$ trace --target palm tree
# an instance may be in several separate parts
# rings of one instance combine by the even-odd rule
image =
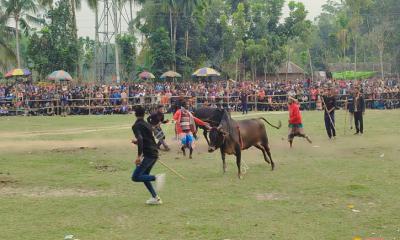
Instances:
[[[2,4],[5,9],[5,13],[13,18],[15,22],[15,29],[16,45],[17,67],[19,68],[21,67],[19,39],[19,24],[26,27],[28,26],[27,22],[30,21],[38,22],[38,19],[30,15],[30,13],[35,13],[37,10],[37,4],[35,0],[2,0]]]
[[[0,67],[3,69],[7,68],[10,62],[14,62],[16,59],[15,53],[8,43],[10,42],[14,35],[14,29],[11,29],[13,28],[7,26],[7,24],[8,16],[4,14],[4,13],[0,11]]]

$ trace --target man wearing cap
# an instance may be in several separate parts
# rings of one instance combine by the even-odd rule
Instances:
[[[146,187],[151,194],[151,198],[145,202],[146,204],[153,205],[158,205],[163,203],[161,199],[156,192],[151,183],[152,181],[156,181],[156,188],[158,192],[161,188],[165,181],[165,174],[159,174],[155,176],[150,174],[150,172],[156,162],[158,158],[158,149],[154,138],[152,133],[152,129],[151,125],[144,120],[145,110],[143,107],[139,106],[135,108],[135,115],[137,119],[132,128],[133,132],[135,136],[136,140],[132,140],[132,144],[137,144],[138,148],[138,153],[137,157],[135,161],[136,167],[132,175],[132,181],[137,182],[143,182]]]

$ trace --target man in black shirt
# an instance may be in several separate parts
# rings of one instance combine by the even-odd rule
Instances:
[[[161,128],[161,124],[165,124],[169,122],[169,121],[164,119],[164,112],[163,108],[165,108],[161,105],[159,105],[156,112],[154,112],[147,118],[147,122],[151,124],[153,129],[154,137],[160,142],[156,143],[159,150],[162,144],[167,152],[168,151],[171,150],[170,149],[166,143],[165,140],[165,135],[162,129]]]
[[[359,89],[356,89],[353,98],[353,102],[354,116],[356,132],[355,135],[360,134],[360,133],[363,134],[363,115],[365,111],[365,102],[363,97],[360,93]]]
[[[324,118],[326,130],[329,138],[331,139],[332,137],[334,138],[336,137],[335,124],[335,116],[336,100],[331,89],[328,89],[325,96],[323,96],[324,110],[325,108],[324,114]]]
[[[242,114],[248,114],[248,95],[246,91],[247,90],[242,90],[241,95],[240,93],[240,97],[242,108]]]
[[[148,190],[152,196],[149,200],[146,201],[146,204],[156,205],[163,204],[159,196],[158,196],[151,183],[152,181],[156,181],[156,186],[157,190],[160,190],[165,180],[165,174],[160,174],[156,176],[149,174],[152,168],[156,162],[158,158],[158,149],[154,138],[152,133],[152,129],[151,125],[144,121],[145,109],[140,106],[135,109],[135,114],[137,118],[136,122],[132,127],[133,132],[137,140],[132,140],[132,144],[137,144],[138,148],[138,153],[136,161],[135,159],[136,168],[133,172],[132,177],[133,182],[143,182]]]

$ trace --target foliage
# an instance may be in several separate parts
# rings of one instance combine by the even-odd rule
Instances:
[[[155,75],[160,76],[164,72],[169,70],[173,62],[173,56],[171,51],[170,42],[168,35],[168,33],[164,28],[160,27],[155,31],[151,33],[148,39],[149,43],[150,53],[153,63],[151,67],[152,67],[152,71]]]
[[[358,79],[363,79],[372,77],[376,75],[376,72],[358,72],[350,71],[346,71],[344,72],[335,72],[333,73],[333,77],[337,79],[349,80]]]
[[[37,71],[42,79],[48,74],[55,70],[62,69],[71,73],[72,74],[76,74],[77,64],[78,66],[77,56],[82,53],[79,48],[79,44],[73,37],[73,24],[71,16],[71,10],[69,0],[62,0],[58,2],[53,10],[49,10],[46,16],[49,22],[46,26],[42,28],[40,32],[33,34],[30,39],[28,50],[29,58],[33,65],[33,69]]]
[[[136,46],[137,40],[134,35],[130,34],[125,34],[117,36],[117,43],[119,48],[120,56],[120,60],[122,72],[122,80],[128,81],[134,79],[135,75],[136,63]]]

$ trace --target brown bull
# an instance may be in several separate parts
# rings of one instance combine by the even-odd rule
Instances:
[[[278,129],[282,126],[280,121],[279,126],[275,126],[270,123],[264,118],[251,119],[236,121],[231,118],[228,112],[225,111],[219,126],[211,129],[210,134],[209,152],[212,152],[219,148],[220,149],[223,165],[223,171],[226,172],[226,168],[225,155],[227,154],[236,156],[236,161],[238,169],[238,177],[242,178],[241,169],[241,151],[249,148],[253,146],[261,150],[263,154],[265,161],[271,165],[272,171],[274,168],[274,163],[272,159],[265,126],[261,119],[271,126]]]

